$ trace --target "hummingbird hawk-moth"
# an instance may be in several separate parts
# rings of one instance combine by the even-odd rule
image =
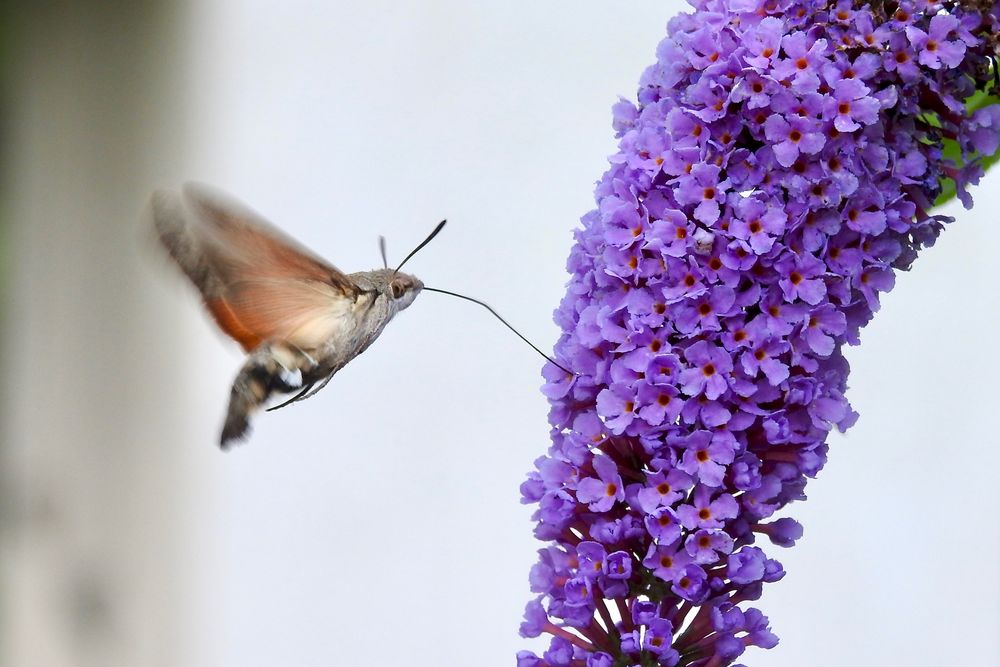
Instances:
[[[445,220],[394,269],[387,268],[384,239],[379,238],[383,262],[382,269],[346,274],[300,245],[242,204],[203,185],[186,184],[180,192],[161,190],[152,194],[151,207],[156,232],[170,256],[200,292],[204,305],[221,330],[241,345],[248,355],[232,386],[220,443],[224,450],[249,433],[249,416],[273,395],[297,392],[292,398],[268,410],[274,410],[316,394],[344,366],[368,348],[397,313],[407,308],[422,290],[443,293],[477,303],[488,310],[541,355],[552,361],[485,303],[460,294],[424,286],[417,277],[399,271],[408,260],[435,237],[445,225]]]
[[[238,342],[248,355],[232,386],[229,405],[221,437],[223,449],[248,434],[250,414],[276,393],[300,392],[290,402],[301,399],[323,387],[337,371],[370,346],[394,316],[409,306],[424,287],[418,278],[389,268],[346,274],[315,255],[244,206],[204,186],[187,184],[180,193],[160,190],[153,194],[151,204],[156,232],[171,257],[200,292],[205,306],[221,330]],[[443,221],[428,240],[442,228]]]

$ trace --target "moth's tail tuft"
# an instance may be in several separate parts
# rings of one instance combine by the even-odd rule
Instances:
[[[302,378],[301,365],[308,363],[310,367],[315,363],[306,355],[300,353],[296,356],[292,351],[279,345],[264,344],[253,351],[247,359],[233,383],[227,414],[220,440],[220,445],[223,450],[227,450],[237,441],[246,437],[250,431],[249,419],[252,413],[259,408],[275,393],[287,393],[301,388]],[[288,366],[294,367],[295,371],[289,371]],[[279,357],[285,360],[283,364]]]
[[[249,432],[249,420],[247,414],[237,414],[230,412],[227,417],[222,433],[220,441],[220,446],[225,452],[233,446],[234,442],[244,439]]]
[[[242,368],[233,385],[226,418],[220,440],[220,445],[223,450],[228,450],[236,441],[244,439],[248,435],[250,430],[249,421],[251,413],[267,398],[267,382],[262,382],[259,376],[262,368],[251,360]]]

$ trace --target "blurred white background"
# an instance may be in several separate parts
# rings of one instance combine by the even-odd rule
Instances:
[[[550,315],[562,295],[572,227],[592,203],[592,188],[615,147],[609,109],[619,94],[631,97],[678,2],[466,3],[446,0],[342,2],[204,0],[192,4],[42,2],[8,22],[7,133],[1,218],[7,226],[0,493],[0,664],[14,666],[512,665],[516,650],[539,645],[516,636],[537,547],[517,487],[549,441],[538,357],[483,310],[439,294],[425,294],[316,398],[258,419],[250,443],[224,455],[215,445],[240,350],[214,329],[192,293],[160,260],[138,218],[149,191],[196,178],[232,192],[345,271],[378,267],[377,234],[384,234],[396,262],[444,216],[449,227],[407,266],[428,284],[482,297],[544,349],[557,337]],[[830,464],[790,513],[806,525],[798,547],[777,554],[790,574],[759,602],[783,641],[777,650],[747,654],[748,665],[1000,665],[998,441],[993,417],[1000,280],[990,253],[999,246],[1000,171],[976,190],[977,209],[948,208],[959,220],[897,285],[851,358],[851,400],[863,418],[847,436],[833,438]]]

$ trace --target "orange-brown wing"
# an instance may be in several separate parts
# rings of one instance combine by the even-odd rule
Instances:
[[[267,340],[288,341],[306,352],[318,348],[338,331],[352,323],[354,301],[327,284],[311,281],[282,278],[251,278],[230,284],[219,308],[219,303],[206,303],[219,325],[248,350]],[[228,325],[231,317],[237,325],[229,330],[220,322],[225,319]]]
[[[290,342],[305,350],[314,349],[346,323],[356,296],[356,287],[348,277],[276,229],[243,205],[203,186],[187,185],[183,197],[171,192],[155,192],[152,202],[155,224],[161,240],[171,256],[201,292],[207,308],[222,330],[236,340],[248,351],[267,340],[282,340]]]
[[[252,210],[227,195],[201,184],[187,183],[183,189],[185,201],[203,224],[203,229],[233,259],[253,263],[256,275],[272,277],[294,277],[332,284],[346,292],[354,291],[354,285],[347,276],[272,225]]]

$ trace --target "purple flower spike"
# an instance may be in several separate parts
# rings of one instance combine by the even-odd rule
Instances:
[[[616,102],[612,122],[620,144],[596,190],[596,209],[584,216],[568,261],[570,286],[554,317],[562,332],[554,354],[571,375],[550,364],[542,370],[549,402],[552,446],[520,488],[523,502],[535,505],[536,536],[548,542],[528,578],[536,599],[528,604],[520,631],[525,637],[552,636],[548,651],[518,653],[518,667],[736,667],[748,647],[773,648],[778,641],[762,611],[746,605],[786,574],[773,552],[796,545],[804,528],[784,511],[825,465],[831,429],[846,430],[858,418],[845,397],[848,368],[843,346],[855,344],[900,270],[905,270],[951,219],[927,212],[951,180],[961,201],[971,207],[969,188],[983,174],[982,160],[1000,148],[1000,104],[966,110],[969,97],[993,85],[991,58],[1000,29],[999,5],[901,0],[891,9],[847,0],[767,2],[763,0],[691,0],[695,12],[672,19],[653,65],[642,75],[636,103]]]

